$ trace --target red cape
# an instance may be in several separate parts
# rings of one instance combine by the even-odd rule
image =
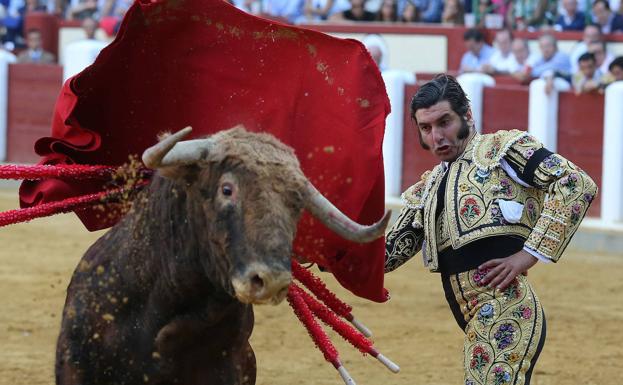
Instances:
[[[136,3],[130,8],[114,41],[102,51],[94,64],[64,84],[56,105],[51,136],[39,139],[34,148],[45,164],[67,163],[120,165],[126,162],[129,154],[139,154],[156,141],[156,135],[163,131],[175,131],[189,125],[194,126],[193,136],[202,136],[243,123],[249,130],[270,132],[295,149],[305,174],[325,196],[350,217],[362,223],[371,223],[381,218],[384,210],[384,184],[381,148],[385,118],[390,108],[380,73],[360,42],[333,38],[321,33],[283,25],[249,15],[220,0],[169,0],[155,3]],[[296,253],[329,269],[343,285],[357,295],[376,301],[386,300],[383,284],[384,243],[382,239],[366,245],[357,245],[340,238],[306,214],[300,222],[294,249]],[[20,190],[20,200],[23,207],[102,190],[101,182],[80,183],[46,180],[24,182]],[[85,210],[77,213],[89,231],[104,228],[115,223],[100,212]]]

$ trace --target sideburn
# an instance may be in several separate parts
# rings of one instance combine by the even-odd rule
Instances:
[[[469,136],[470,132],[470,128],[467,121],[464,117],[461,117],[461,120],[462,124],[460,129],[458,133],[457,134],[457,138],[460,139],[465,139]]]

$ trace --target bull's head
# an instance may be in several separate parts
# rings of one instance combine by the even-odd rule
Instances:
[[[245,303],[279,303],[284,299],[291,281],[290,260],[297,223],[304,208],[340,236],[356,242],[369,242],[382,236],[390,215],[370,227],[352,221],[321,195],[303,174],[293,150],[267,134],[250,133],[240,127],[220,132],[206,139],[179,141],[191,132],[191,127],[168,136],[144,152],[142,159],[147,167],[158,169],[161,176],[176,180],[185,189],[192,225],[201,229],[198,244],[211,258],[202,262],[206,272],[214,272],[223,279],[221,283],[225,289]]]

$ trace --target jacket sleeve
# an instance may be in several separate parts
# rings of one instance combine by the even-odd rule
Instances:
[[[421,204],[422,190],[424,186],[424,181],[420,181],[405,191],[402,195],[402,199],[405,206],[402,209],[397,220],[392,226],[386,235],[385,254],[385,271],[386,273],[394,270],[409,260],[421,249],[424,238],[424,232],[422,224],[422,212],[423,208]]]
[[[560,155],[545,149],[541,143],[531,136],[524,136],[513,144],[506,153],[505,158],[521,179],[529,185],[542,190],[546,192],[543,208],[537,221],[525,244],[527,248],[535,251],[551,261],[556,262],[562,254],[586,213],[597,192],[597,186],[587,174],[574,164]]]

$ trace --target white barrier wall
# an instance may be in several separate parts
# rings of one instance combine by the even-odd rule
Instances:
[[[8,80],[9,65],[16,62],[16,57],[12,54],[0,48],[0,162],[6,161],[7,155],[7,136],[8,114]]]
[[[557,151],[558,112],[558,91],[570,91],[570,84],[564,80],[555,77],[553,89],[548,93],[546,90],[546,81],[542,79],[536,79],[530,83],[529,96],[529,106],[528,131],[543,143],[544,147],[553,152]]]
[[[383,149],[385,180],[385,195],[397,197],[401,194],[402,162],[403,148],[403,133],[406,128],[404,125],[404,114],[405,86],[415,84],[416,80],[415,75],[409,72],[397,70],[389,70],[382,73],[391,106],[391,111],[386,120],[385,134],[383,144]]]
[[[447,37],[442,35],[423,35],[383,33],[381,35],[387,44],[390,53],[388,67],[394,69],[399,69],[411,72],[422,72],[439,73],[447,71],[447,56],[448,46]],[[339,33],[329,32],[330,35],[341,38],[349,38],[362,41],[368,33]]]
[[[604,135],[602,165],[601,208],[601,219],[605,222],[623,222],[623,197],[622,193],[623,189],[623,80],[612,84],[606,88],[605,96],[604,119]]]
[[[470,102],[472,114],[477,132],[482,132],[483,100],[483,91],[484,87],[492,87],[496,85],[494,78],[488,75],[479,73],[467,73],[458,76],[457,80],[465,92]]]
[[[106,47],[108,43],[103,41],[91,39],[82,39],[84,40],[75,41],[67,45],[63,53],[63,83],[69,78],[77,74],[93,63],[102,49]]]

